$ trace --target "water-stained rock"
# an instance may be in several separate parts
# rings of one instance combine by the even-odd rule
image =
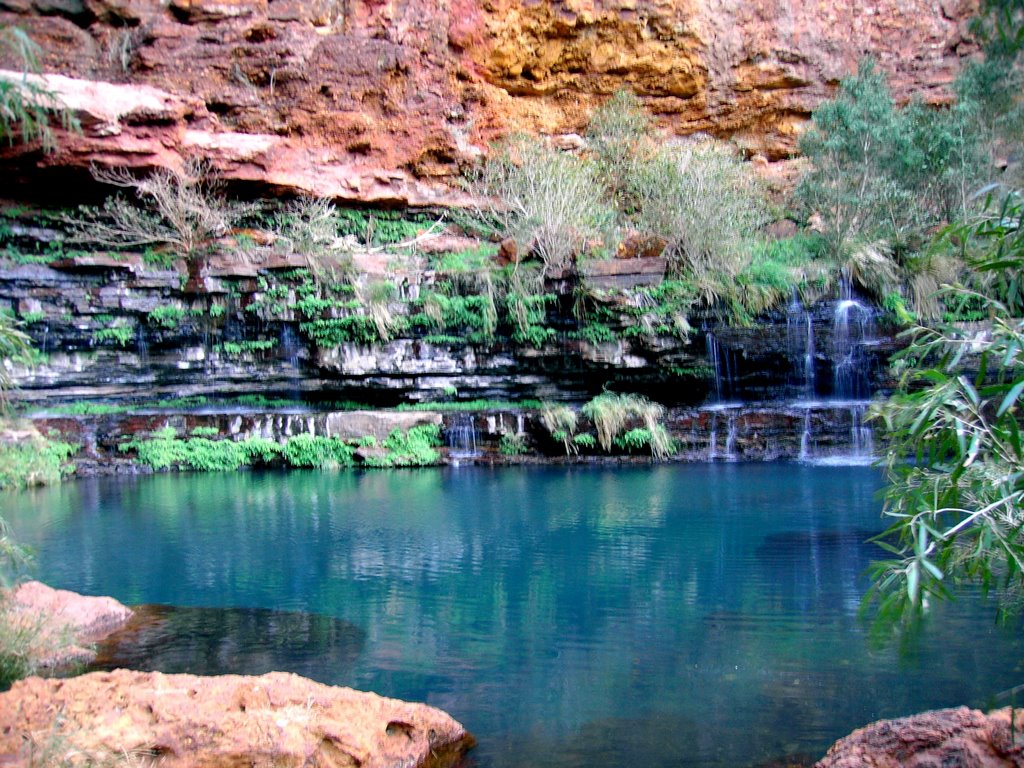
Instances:
[[[403,702],[345,688],[326,686],[292,674],[276,672],[257,677],[173,675],[120,670],[92,673],[67,680],[26,679],[0,695],[0,765],[29,766],[29,749],[42,738],[88,756],[151,755],[165,768],[267,765],[357,766],[371,768],[456,765],[473,741],[462,726],[447,714],[426,705]]]

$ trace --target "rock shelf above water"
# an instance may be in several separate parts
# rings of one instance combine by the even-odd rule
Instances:
[[[27,766],[26,743],[43,742],[97,758],[123,754],[156,758],[162,767],[264,765],[381,768],[396,766],[440,768],[457,764],[474,739],[449,715],[426,705],[403,702],[345,688],[322,685],[296,675],[276,672],[257,677],[237,676],[203,677],[117,670],[64,680],[32,678],[16,683],[10,691],[0,695],[0,765]]]

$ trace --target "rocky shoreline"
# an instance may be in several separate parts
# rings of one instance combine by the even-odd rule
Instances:
[[[130,764],[209,767],[248,764],[438,768],[460,767],[475,740],[459,723],[437,708],[321,684],[290,673],[272,672],[260,676],[167,674],[119,669],[64,679],[28,678],[0,695],[0,765],[33,766],[43,759],[131,760]],[[953,765],[963,768],[1019,768],[1024,765],[1024,712],[1007,708],[986,713],[962,707],[872,723],[837,741],[813,768],[924,768]],[[10,594],[12,616],[38,623],[43,634],[71,632],[74,641],[69,651],[47,655],[39,660],[46,666],[88,661],[91,652],[83,647],[123,627],[133,612],[111,598],[87,597],[28,581]]]

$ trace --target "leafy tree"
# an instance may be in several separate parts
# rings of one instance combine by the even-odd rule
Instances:
[[[1024,270],[1024,197],[1013,191],[998,206],[968,224],[949,229],[947,238],[961,242],[968,258],[987,283],[988,295],[966,287],[950,289],[956,297],[971,299],[985,308],[991,319],[983,336],[956,326],[920,327],[910,333],[910,344],[897,360],[906,369],[898,392],[878,410],[891,440],[885,462],[889,482],[884,512],[895,520],[878,541],[892,557],[876,565],[876,583],[870,596],[879,600],[882,616],[896,616],[926,608],[929,598],[947,595],[949,581],[972,580],[987,586],[1003,585],[1018,596],[1024,588],[1024,451],[1021,440],[1021,419],[1024,412],[1024,297],[1020,280]]]

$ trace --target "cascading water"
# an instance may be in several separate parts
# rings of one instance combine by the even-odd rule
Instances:
[[[800,398],[812,398],[815,391],[815,342],[813,320],[810,312],[805,309],[794,288],[793,298],[787,310],[787,352],[793,372],[793,383],[799,393]]]
[[[833,396],[840,400],[863,400],[870,397],[869,361],[864,348],[875,341],[874,311],[867,305],[854,298],[850,281],[844,278],[840,283],[840,295],[834,311],[832,333],[833,381]]]
[[[805,410],[800,441],[799,460],[803,462],[809,460],[811,455],[812,430],[811,413],[811,408]]]
[[[874,448],[873,429],[865,423],[867,404],[856,404],[851,406],[851,444],[853,452],[853,458],[867,461],[873,457]]]
[[[735,452],[736,436],[736,417],[737,415],[735,411],[728,412],[727,427],[727,435],[725,449],[725,455],[723,458],[727,461],[736,461],[737,457]]]
[[[839,296],[833,310],[831,357],[833,370],[832,397],[829,401],[800,400],[794,405],[804,411],[799,430],[801,461],[835,464],[863,464],[872,461],[874,444],[872,428],[865,421],[871,393],[870,358],[866,351],[877,342],[874,310],[855,296],[849,278],[840,280]],[[849,440],[842,448],[826,439],[824,445],[815,440],[813,410],[821,413],[820,424],[823,428],[831,423],[833,431],[849,419]],[[796,342],[794,325],[800,320],[792,304],[787,316],[791,359],[802,349]]]
[[[279,340],[282,359],[296,371],[299,367],[299,347],[294,328],[285,322],[281,327]]]
[[[717,422],[718,416],[717,412],[712,412],[711,416],[710,425],[709,444],[708,459],[713,461],[718,458],[717,447]]]
[[[714,402],[721,403],[735,396],[736,390],[734,375],[734,355],[729,349],[722,346],[713,332],[709,330],[705,335],[707,357],[712,367],[714,379]]]
[[[473,414],[469,413],[457,413],[452,415],[451,420],[445,427],[444,435],[449,457],[454,460],[473,458],[480,455],[478,444],[478,431]]]
[[[140,366],[144,367],[148,365],[149,359],[148,344],[144,328],[140,327],[137,331],[136,336],[136,351]]]

